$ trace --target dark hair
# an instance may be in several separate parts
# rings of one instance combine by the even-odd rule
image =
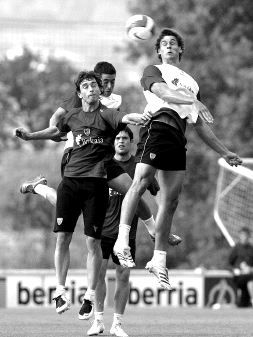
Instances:
[[[101,75],[102,74],[108,74],[112,75],[116,74],[116,70],[112,64],[104,61],[100,62],[99,62],[95,65],[94,69],[94,73],[95,72]]]
[[[131,129],[127,126],[125,126],[125,127],[119,130],[117,134],[118,134],[122,131],[127,133],[129,136],[131,142],[133,139],[133,133]]]
[[[84,70],[79,73],[75,81],[76,91],[79,92],[80,92],[80,85],[83,80],[88,79],[86,80],[95,79],[102,93],[103,89],[101,78],[101,76],[93,71]]]
[[[160,48],[160,43],[164,36],[174,36],[177,40],[179,46],[181,47],[182,51],[179,55],[179,61],[181,60],[184,50],[184,40],[182,36],[175,30],[170,28],[164,28],[161,32],[157,39],[155,46],[155,47],[157,54]],[[159,54],[158,57],[161,61],[161,57]]]

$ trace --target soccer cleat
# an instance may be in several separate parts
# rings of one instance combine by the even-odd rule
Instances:
[[[90,336],[95,336],[100,334],[104,332],[105,328],[105,327],[102,321],[100,320],[94,320],[91,327],[87,332],[87,335]]]
[[[78,318],[81,320],[87,320],[92,317],[94,309],[94,303],[92,301],[85,299],[84,299],[81,307],[79,313]]]
[[[70,302],[67,298],[65,294],[64,293],[60,295],[54,298],[53,297],[53,301],[55,301],[56,305],[56,312],[59,314],[61,314],[70,309]]]
[[[110,334],[118,337],[129,337],[128,335],[123,329],[121,325],[121,323],[115,323],[117,324],[113,324],[110,330]]]
[[[146,264],[145,270],[146,269],[156,277],[161,288],[169,290],[172,290],[172,288],[169,282],[168,273],[168,269],[165,267],[156,266],[154,265],[152,260]]]
[[[171,246],[175,246],[181,243],[182,242],[182,238],[180,236],[173,234],[169,234],[168,240],[168,244]],[[155,242],[155,236],[154,236],[150,234],[150,236],[153,242]]]
[[[130,252],[130,247],[120,248],[115,245],[113,249],[114,254],[116,255],[119,261],[120,265],[124,268],[131,268],[135,267],[135,262],[134,262]]]
[[[45,177],[43,176],[39,176],[33,179],[34,180],[24,182],[20,187],[20,191],[22,194],[31,193],[36,194],[34,188],[39,184],[47,185],[47,181]]]

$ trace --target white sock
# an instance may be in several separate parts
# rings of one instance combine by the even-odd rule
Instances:
[[[156,266],[165,267],[166,267],[166,258],[167,252],[165,251],[158,250],[154,250],[154,254],[152,260]]]
[[[146,227],[150,235],[155,236],[155,221],[153,215],[148,219],[144,220],[142,220],[142,221]]]
[[[103,318],[104,312],[95,312],[97,311],[94,312],[95,320],[103,321]]]
[[[113,325],[114,325],[118,323],[122,323],[123,318],[123,314],[120,314],[114,313],[113,318]]]
[[[120,224],[119,227],[119,231],[117,241],[121,243],[119,244],[122,244],[122,246],[128,246],[129,244],[129,233],[131,226],[123,224]]]
[[[95,294],[95,290],[93,290],[90,288],[88,288],[84,296],[84,299],[91,301],[94,301]]]
[[[54,206],[56,205],[56,201],[57,197],[56,191],[52,188],[46,185],[40,184],[38,184],[34,189],[35,192],[40,195],[47,200]]]
[[[56,297],[65,293],[66,290],[64,285],[57,285],[56,289],[55,294]]]

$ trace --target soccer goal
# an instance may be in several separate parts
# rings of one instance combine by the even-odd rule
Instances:
[[[218,226],[228,242],[230,246],[234,246],[238,238],[239,230],[243,227],[247,227],[253,229],[253,158],[243,158],[243,166],[234,167],[230,166],[223,158],[218,159],[219,168],[219,172],[214,208],[214,218]]]

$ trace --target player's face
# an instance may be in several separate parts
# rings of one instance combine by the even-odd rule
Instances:
[[[131,147],[132,141],[131,141],[129,136],[127,132],[123,131],[121,131],[116,137],[114,142],[115,150],[116,154],[125,155],[129,153],[131,149]]]
[[[172,36],[164,36],[160,42],[160,48],[158,52],[161,56],[163,62],[166,63],[169,61],[177,61],[179,58],[179,56],[182,51],[181,47],[178,44],[176,37]]]
[[[99,100],[100,90],[100,89],[95,79],[84,79],[80,84],[80,91],[78,94],[79,97],[87,103],[89,104],[93,104],[97,102]]]
[[[108,97],[111,95],[114,89],[116,74],[106,74],[102,73],[101,76],[102,83],[103,89],[103,96]]]

